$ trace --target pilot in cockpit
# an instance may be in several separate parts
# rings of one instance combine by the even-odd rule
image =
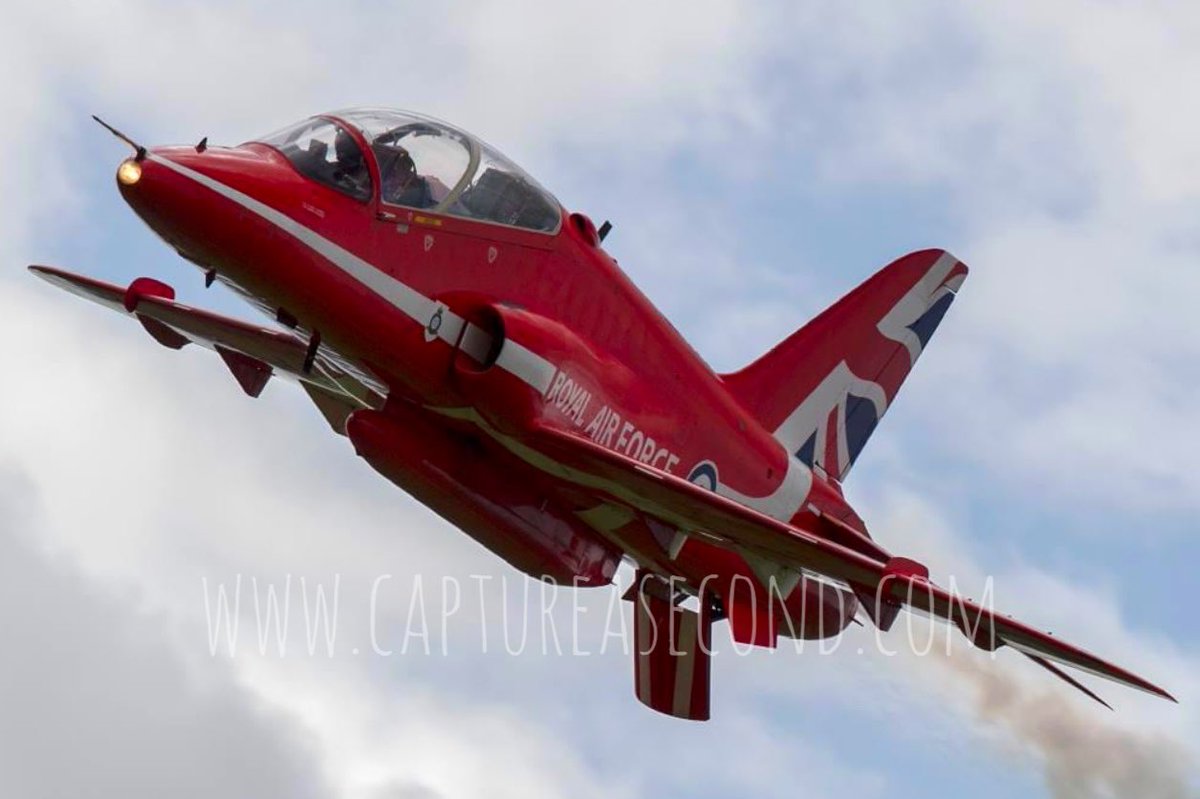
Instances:
[[[332,179],[356,197],[370,192],[370,174],[363,153],[351,135],[339,127],[334,142],[336,160]]]
[[[418,173],[412,157],[405,148],[397,145],[380,145],[375,148],[382,175],[382,198],[387,203],[418,208],[428,208],[437,204],[428,180]]]

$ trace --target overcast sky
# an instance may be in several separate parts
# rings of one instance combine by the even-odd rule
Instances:
[[[127,1],[23,4],[6,9],[1,33],[0,340],[7,344],[0,428],[0,793],[13,796],[618,797],[667,796],[1200,796],[1200,653],[1193,604],[1200,490],[1200,321],[1200,115],[1195,106],[1200,9],[1169,2],[888,3],[566,2],[423,4]],[[1160,682],[1180,699],[1178,707],[1105,683],[1093,685],[1117,710],[1096,707],[1019,657],[881,655],[857,628],[835,654],[782,650],[716,658],[712,723],[698,726],[658,716],[635,702],[629,659],[618,651],[582,656],[503,652],[498,608],[522,608],[518,575],[371,472],[290,385],[273,382],[258,401],[244,397],[216,358],[160,348],[133,324],[33,281],[23,266],[47,262],[122,283],[147,274],[176,285],[182,300],[254,318],[167,249],[120,202],[111,176],[125,149],[88,119],[97,112],[146,143],[243,142],[313,113],[361,103],[414,108],[459,123],[511,155],[570,207],[616,224],[605,245],[718,371],[748,362],[888,261],[920,246],[945,246],[973,268],[959,299],[845,487],[878,540],[967,586],[994,577],[996,604]],[[464,581],[459,611],[425,651],[369,655],[369,597],[375,585],[385,648],[401,648],[416,575],[423,577],[433,621],[443,609],[442,576]],[[254,591],[292,576],[288,652],[256,653]],[[211,655],[204,587],[232,586],[243,576],[238,654]],[[308,655],[300,601],[338,576],[338,651]],[[594,650],[602,640],[610,592],[584,597],[580,638]],[[558,606],[554,618],[569,626],[575,610]]]

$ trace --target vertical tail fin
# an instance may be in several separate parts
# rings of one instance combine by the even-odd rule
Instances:
[[[756,361],[736,373],[721,376],[727,388],[791,452],[812,467],[839,481],[845,477],[945,314],[967,274],[967,267],[944,250],[924,250],[907,255],[888,265]]]

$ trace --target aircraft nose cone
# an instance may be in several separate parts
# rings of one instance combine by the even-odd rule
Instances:
[[[180,222],[187,214],[180,204],[180,188],[172,177],[171,170],[162,163],[160,153],[175,148],[155,148],[150,150],[141,158],[131,157],[124,160],[116,167],[115,178],[118,190],[122,198],[152,230],[178,249],[180,244]]]
[[[277,239],[277,230],[263,222],[256,209],[267,204],[280,185],[296,179],[292,170],[282,156],[263,146],[251,144],[235,147],[168,146],[148,149],[143,160],[129,159],[118,166],[116,176],[118,190],[127,204],[159,236],[183,257],[208,272],[212,270],[250,290],[264,279],[264,254]]]
[[[119,164],[116,173],[117,187],[123,199],[151,229],[186,258],[203,266],[222,256],[218,243],[222,229],[227,229],[236,222],[228,205],[215,188],[244,183],[247,164],[256,160],[254,154],[238,149],[213,148],[202,150],[189,146],[150,147],[142,159],[130,158]]]
[[[131,156],[118,165],[115,176],[118,187],[124,199],[131,203],[143,202],[168,188],[174,182],[170,177],[176,170],[171,167],[177,165],[204,169],[205,156],[190,147],[167,146],[148,148],[141,157]]]

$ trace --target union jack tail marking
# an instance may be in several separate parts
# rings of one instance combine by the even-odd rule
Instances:
[[[914,252],[888,265],[756,361],[740,371],[722,377],[728,389],[795,456],[820,473],[840,482],[847,474],[943,318],[968,273],[967,267],[943,249]]]

